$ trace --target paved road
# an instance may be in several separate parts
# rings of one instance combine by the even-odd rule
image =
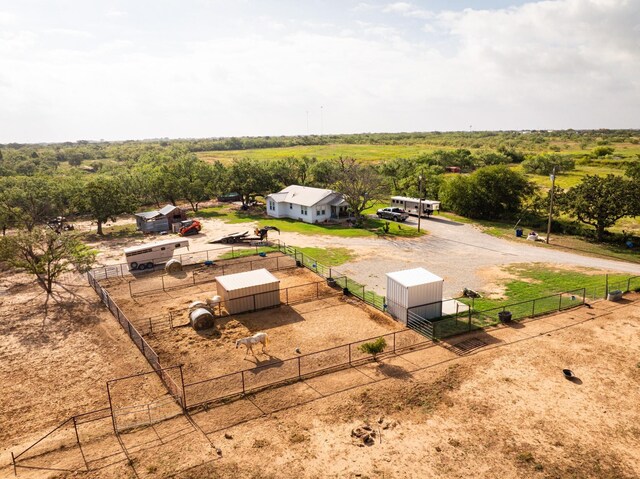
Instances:
[[[485,234],[473,225],[459,223],[436,216],[428,220],[423,219],[421,225],[431,233],[427,236],[411,239],[400,239],[317,237],[283,233],[280,238],[288,243],[303,246],[343,246],[353,249],[363,257],[338,268],[342,272],[382,294],[386,288],[386,272],[421,266],[445,279],[444,287],[446,296],[455,296],[465,287],[482,290],[486,282],[477,272],[491,266],[517,263],[550,263],[579,266],[640,275],[640,264],[602,258],[589,257],[565,251],[532,244],[524,239],[510,241]],[[416,226],[417,218],[410,218],[406,224]]]

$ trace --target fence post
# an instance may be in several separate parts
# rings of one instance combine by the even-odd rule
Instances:
[[[608,294],[609,288],[609,281],[608,274],[609,273],[605,274],[605,291],[604,298],[606,299]]]
[[[114,433],[117,435],[118,434],[116,422],[115,415],[113,410],[112,401],[109,388],[109,381],[106,382],[107,388],[107,392],[109,405],[111,413],[112,420],[112,424],[114,429]]]
[[[149,318],[149,327],[150,333],[153,333],[152,324],[151,318]]]
[[[290,304],[289,303],[289,296],[288,291],[289,293],[289,288],[287,288],[285,289],[286,295],[286,305]]]
[[[348,346],[348,350],[349,364],[351,367],[352,361],[351,355],[352,357],[351,350],[351,343],[349,343]]]
[[[300,380],[301,378],[301,360],[300,356],[297,357],[298,367],[298,374]]]
[[[396,350],[396,336],[397,332],[394,332],[393,335],[393,351],[395,354]]]
[[[12,462],[14,474],[14,476],[17,476],[17,472],[15,458],[13,451],[11,451]]]
[[[161,276],[162,286],[162,290],[165,291],[164,275]]]
[[[470,307],[468,307],[468,331],[471,331],[471,325],[472,311]]]
[[[132,292],[131,281],[129,281],[128,284],[129,289],[130,297],[133,298]]]
[[[242,392],[244,396],[246,393],[245,387],[245,383],[244,370],[242,372],[241,370],[242,387]]]
[[[321,283],[317,282],[316,285],[316,298],[319,298],[319,284]]]
[[[253,298],[253,310],[256,311],[256,296],[254,293]]]
[[[181,363],[179,366],[181,384],[182,392],[182,403],[183,411],[186,411],[187,407],[186,400],[186,395],[184,383],[183,372],[183,366]]]
[[[193,284],[195,285],[195,270],[192,271]]]
[[[534,317],[535,315],[535,298],[532,302],[532,315],[530,316]]]
[[[235,258],[234,253],[234,248],[232,245],[231,250],[232,259]]]
[[[582,300],[583,306],[586,302],[586,288],[583,288],[583,295]]]
[[[559,302],[558,311],[561,311],[562,301],[562,297],[563,293],[560,293],[559,296]]]

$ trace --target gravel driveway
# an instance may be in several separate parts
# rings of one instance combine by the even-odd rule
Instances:
[[[386,284],[385,273],[420,266],[444,278],[444,294],[449,297],[458,295],[464,287],[481,290],[487,282],[477,272],[492,266],[516,263],[547,263],[578,266],[640,275],[640,264],[584,256],[533,244],[523,239],[510,241],[485,234],[473,225],[460,223],[436,216],[421,222],[421,226],[429,231],[429,235],[413,239],[347,238],[322,236],[309,236],[283,232],[280,239],[287,243],[301,246],[346,247],[355,251],[359,258],[336,269],[371,288],[380,294],[385,294]],[[417,226],[417,218],[410,217],[405,224]]]

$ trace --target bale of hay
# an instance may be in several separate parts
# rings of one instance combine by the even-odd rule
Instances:
[[[169,274],[173,274],[179,272],[181,272],[183,268],[182,263],[177,259],[171,259],[166,263],[165,268],[165,272]]]
[[[194,330],[198,331],[213,328],[215,325],[214,320],[214,316],[210,310],[203,308],[199,308],[190,312],[189,316],[190,318],[190,323]]]
[[[190,314],[194,310],[202,308],[209,310],[211,309],[207,303],[208,302],[198,301],[197,300],[192,302],[189,306],[189,310]]]

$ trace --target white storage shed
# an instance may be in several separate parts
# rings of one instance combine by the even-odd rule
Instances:
[[[390,314],[404,324],[407,325],[408,309],[417,306],[421,307],[412,311],[424,318],[436,318],[442,316],[443,279],[423,268],[416,268],[395,272],[387,273],[387,289],[386,293],[387,309]]]
[[[217,287],[217,293],[222,297],[223,305],[230,314],[234,314],[277,306],[280,304],[280,280],[277,278],[266,269],[256,270],[216,277]]]

